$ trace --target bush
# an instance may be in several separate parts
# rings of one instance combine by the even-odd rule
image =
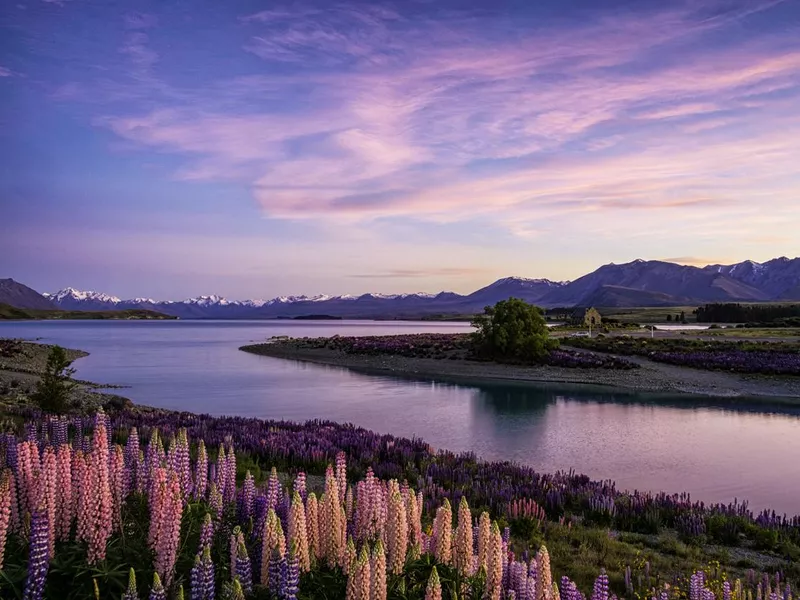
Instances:
[[[32,399],[43,412],[60,414],[66,411],[69,394],[72,387],[70,380],[75,370],[69,367],[70,363],[63,348],[57,345],[52,347],[48,357],[44,373],[38,383]]]
[[[484,314],[476,316],[471,324],[478,329],[472,336],[476,354],[497,360],[527,361],[539,361],[558,345],[557,341],[549,338],[549,332],[541,309],[516,298],[498,302],[492,307],[487,306],[484,310]]]

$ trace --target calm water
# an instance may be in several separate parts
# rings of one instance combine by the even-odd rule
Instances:
[[[76,363],[79,377],[95,381],[132,386],[119,392],[142,404],[201,412],[299,420],[318,418],[352,422],[377,431],[424,438],[434,446],[458,451],[470,450],[487,459],[514,459],[544,471],[573,468],[595,478],[613,478],[623,488],[690,492],[698,498],[712,502],[746,498],[754,508],[769,507],[794,514],[800,513],[800,409],[773,409],[757,404],[737,404],[734,410],[724,408],[724,403],[677,397],[612,393],[604,389],[557,385],[468,385],[359,374],[348,370],[262,357],[240,352],[238,346],[278,335],[304,336],[385,334],[424,331],[467,331],[468,324],[370,322],[234,322],[188,321],[166,322],[87,322],[0,323],[0,337],[39,338],[43,341],[86,350],[92,354]]]

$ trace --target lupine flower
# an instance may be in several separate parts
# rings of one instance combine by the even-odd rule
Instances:
[[[236,524],[230,536],[229,549],[230,563],[229,567],[232,574],[236,574],[236,565],[239,545],[244,543],[244,537],[240,526]]]
[[[254,478],[248,469],[239,496],[239,519],[241,522],[245,522],[253,516],[253,509],[255,497],[255,487]]]
[[[245,594],[250,594],[252,591],[252,565],[244,543],[241,539],[238,546],[234,573],[236,578],[240,581]]]
[[[605,572],[602,568],[601,572],[595,581],[591,598],[591,600],[609,600],[609,585],[608,578]]]
[[[310,557],[314,562],[318,561],[323,557],[320,536],[320,530],[318,518],[318,512],[319,510],[316,496],[313,492],[308,495],[306,503],[306,523],[309,552]]]
[[[193,485],[191,471],[190,454],[187,433],[185,428],[178,429],[178,434],[174,445],[171,449],[172,453],[170,460],[172,469],[177,473],[179,480],[181,494],[182,498],[187,498],[192,492]]]
[[[111,534],[113,521],[112,516],[112,501],[109,474],[109,450],[107,433],[105,423],[105,415],[100,411],[97,415],[91,453],[88,457],[86,474],[87,484],[85,490],[87,497],[86,505],[88,509],[89,529],[87,533],[89,545],[87,555],[87,561],[90,565],[105,559],[107,542]]]
[[[268,584],[269,589],[276,595],[280,596],[280,591],[284,576],[286,565],[286,559],[285,555],[281,555],[276,546],[273,550],[268,563],[269,567]]]
[[[459,504],[458,519],[454,547],[453,565],[463,575],[468,574],[472,567],[473,559],[473,543],[472,518],[468,504],[465,496],[462,496]]]
[[[200,499],[204,498],[207,490],[208,482],[208,457],[204,441],[201,439],[198,444],[197,456],[197,460],[195,464],[195,469],[193,493],[195,499]]]
[[[346,600],[370,600],[370,588],[371,584],[370,567],[370,561],[365,547],[362,547],[361,552],[349,570],[349,574],[346,595]]]
[[[163,578],[167,585],[171,582],[176,559],[180,535],[180,527],[183,509],[183,505],[178,474],[172,471],[165,475],[165,469],[157,468],[154,475],[154,497],[151,502],[151,513],[150,543],[155,553],[155,569]]]
[[[241,583],[238,579],[234,579],[231,584],[230,589],[230,593],[226,597],[230,600],[245,600],[245,592]]]
[[[388,557],[388,568],[394,574],[401,574],[405,563],[407,553],[408,543],[407,512],[402,497],[399,492],[395,492],[391,498],[388,507],[388,517],[386,537],[387,541]]]
[[[231,503],[234,501],[236,492],[236,458],[233,446],[229,444],[226,459],[226,476],[225,487],[223,493],[223,498],[227,503]]]
[[[438,561],[444,564],[450,564],[452,556],[452,512],[450,504],[447,498],[445,498],[442,506],[437,509],[436,516],[434,523],[434,541],[435,545],[434,552]]]
[[[436,567],[434,566],[431,572],[426,589],[425,600],[442,600],[442,593],[440,581]]]
[[[112,501],[112,525],[115,530],[119,528],[121,521],[121,516],[122,506],[128,494],[129,477],[124,462],[124,454],[121,446],[115,444],[114,449],[111,455],[110,468],[110,482]]]
[[[336,456],[336,467],[335,476],[338,488],[338,497],[343,500],[345,500],[347,483],[346,478],[346,458],[344,452],[339,452]]]
[[[139,600],[137,588],[135,572],[133,568],[129,568],[129,576],[128,585],[126,591],[122,596],[122,600]]]
[[[31,441],[20,442],[17,446],[17,467],[16,478],[18,490],[18,498],[20,505],[20,514],[31,513],[37,508],[36,503],[36,499],[40,474],[40,459],[38,447],[36,443]]]
[[[370,592],[370,600],[386,600],[387,596],[387,585],[386,574],[387,568],[386,561],[386,557],[383,545],[380,539],[378,539],[373,549],[370,564],[370,573],[371,577]]]
[[[7,469],[0,472],[0,570],[2,570],[4,559],[4,553],[6,541],[11,522],[11,512],[12,490],[11,472]]]
[[[218,521],[222,520],[224,501],[222,495],[218,488],[216,483],[211,483],[209,490],[209,505],[212,511],[213,517]]]
[[[260,583],[263,585],[268,585],[273,591],[277,591],[277,587],[279,583],[274,577],[278,573],[275,561],[281,561],[285,555],[286,549],[285,540],[280,522],[274,510],[270,509],[268,512],[263,534],[262,539],[262,558]]]
[[[478,561],[479,568],[488,569],[489,546],[491,533],[491,520],[488,513],[484,511],[479,517],[477,545]]]
[[[551,600],[552,590],[552,577],[550,567],[550,560],[548,551],[545,545],[542,545],[536,557],[537,567],[538,573],[536,585],[536,600]]]
[[[46,578],[50,562],[49,539],[50,535],[47,508],[42,502],[37,509],[33,512],[31,522],[30,549],[27,578],[24,590],[23,600],[41,600],[43,596]]]
[[[409,534],[409,545],[413,547],[422,543],[422,535],[421,514],[415,497],[413,493],[409,493],[406,499],[407,518]]]
[[[291,543],[288,557],[281,564],[281,573],[280,596],[281,600],[297,600],[297,596],[300,576],[300,566],[296,543]]]
[[[299,561],[301,571],[305,572],[309,571],[311,565],[310,561],[306,519],[305,510],[299,492],[295,491],[293,495],[292,502],[290,507],[287,531],[287,541],[290,547],[295,546],[297,558]]]
[[[56,519],[54,527],[57,540],[65,540],[69,539],[73,516],[74,508],[72,481],[72,448],[67,444],[63,444],[58,447],[56,455]]]
[[[56,506],[56,488],[57,466],[56,454],[50,445],[45,450],[42,460],[41,476],[38,483],[37,502],[44,503],[47,514],[49,537],[49,556],[53,557],[55,548],[56,524],[57,507]]]
[[[486,596],[488,600],[500,600],[502,589],[502,579],[503,541],[496,521],[492,526],[487,553],[487,567],[486,590]]]
[[[330,474],[326,479],[325,492],[323,497],[322,506],[319,522],[321,542],[327,563],[332,568],[340,563],[342,553],[346,542],[341,535],[342,530],[340,505],[336,480]]]
[[[306,475],[303,471],[299,471],[294,481],[292,490],[300,494],[301,499],[305,502],[307,498],[306,479]]]
[[[206,513],[201,528],[199,546],[200,553],[204,547],[213,543],[214,531],[214,525],[210,513]]]
[[[167,598],[165,590],[163,586],[160,578],[157,572],[155,572],[153,578],[153,582],[149,596],[149,600],[166,600]]]
[[[210,600],[214,600],[215,596],[215,577],[213,560],[212,560],[210,552],[210,546],[206,546],[203,551],[202,563],[203,571],[202,569],[204,585],[203,587],[206,599]]]

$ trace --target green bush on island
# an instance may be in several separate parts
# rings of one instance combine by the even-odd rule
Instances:
[[[558,347],[558,341],[549,337],[549,333],[542,309],[516,298],[511,298],[484,309],[484,313],[473,318],[472,324],[477,330],[472,336],[475,351],[477,355],[496,360],[538,361]]]

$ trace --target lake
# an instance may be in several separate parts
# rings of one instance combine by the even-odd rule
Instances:
[[[728,405],[721,400],[617,392],[606,389],[558,385],[477,385],[360,374],[344,369],[257,356],[239,351],[237,347],[278,335],[303,336],[356,335],[469,331],[467,323],[334,321],[330,322],[290,321],[43,321],[0,323],[0,337],[21,337],[86,350],[92,354],[76,362],[78,378],[131,387],[118,392],[141,404],[200,412],[295,420],[318,418],[349,422],[380,432],[421,437],[437,448],[474,452],[485,459],[515,460],[545,471],[572,468],[598,479],[614,479],[622,488],[689,492],[708,503],[747,498],[754,509],[769,508],[793,514],[800,513],[800,408],[770,407],[757,401]]]

